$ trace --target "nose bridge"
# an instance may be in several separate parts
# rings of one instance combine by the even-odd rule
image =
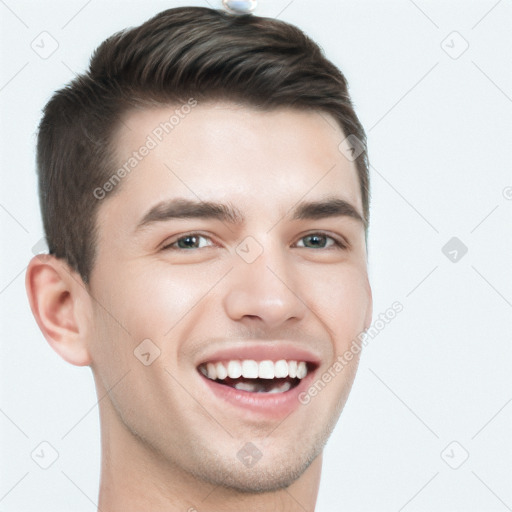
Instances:
[[[277,243],[272,243],[272,237],[266,237],[264,242],[258,242],[259,249],[254,245],[255,240],[246,240],[247,246],[243,241],[237,249],[237,255],[230,288],[226,297],[226,308],[228,315],[234,319],[240,320],[244,317],[258,317],[270,326],[275,326],[293,318],[301,318],[304,314],[305,306],[298,295],[293,274],[293,268],[287,258],[286,248]],[[250,259],[245,256],[253,251]]]
[[[277,244],[272,245],[267,242],[260,256],[251,264],[243,268],[242,272],[247,274],[247,278],[251,280],[259,293],[266,295],[279,297],[290,293],[290,276],[288,276],[290,268],[286,263],[284,252],[284,248],[280,248],[276,246]]]

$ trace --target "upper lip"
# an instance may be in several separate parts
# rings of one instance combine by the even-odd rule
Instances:
[[[309,349],[303,347],[299,347],[294,343],[276,341],[254,342],[242,341],[235,345],[228,346],[205,354],[197,362],[196,367],[208,362],[226,361],[233,360],[254,360],[258,361],[269,360],[275,361],[282,360],[288,360],[303,361],[318,366],[320,363],[320,356]]]

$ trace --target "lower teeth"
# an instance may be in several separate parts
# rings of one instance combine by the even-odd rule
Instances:
[[[268,390],[268,386],[255,382],[245,382],[238,382],[233,386],[237,389],[249,392],[265,393],[280,393],[288,391],[291,387],[291,381],[284,381],[281,385],[277,385],[269,389]]]

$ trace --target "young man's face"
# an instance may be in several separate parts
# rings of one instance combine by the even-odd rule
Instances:
[[[371,323],[371,293],[367,275],[364,225],[358,218],[343,213],[343,200],[362,216],[361,196],[355,164],[344,157],[337,147],[345,137],[332,118],[320,113],[281,109],[267,113],[226,103],[196,105],[122,180],[116,193],[104,199],[99,208],[97,257],[90,281],[92,315],[90,319],[89,347],[99,398],[112,389],[100,403],[103,435],[114,445],[123,446],[122,458],[149,457],[162,468],[174,469],[208,482],[247,491],[273,490],[288,485],[300,476],[320,453],[344,406],[355,375],[359,355],[337,373],[325,387],[305,405],[305,393],[351,345],[352,341]],[[161,122],[168,121],[175,107],[130,112],[116,139],[119,168],[143,146]],[[224,385],[205,376],[200,368],[228,367],[228,360],[242,361],[246,372],[273,370],[266,361],[306,361],[309,372],[303,379],[224,380]],[[200,215],[191,210],[204,208],[204,203],[220,203],[237,215]],[[336,200],[331,209],[310,208],[296,216],[305,204]],[[159,213],[189,213],[180,217],[153,215],[143,223],[146,213],[162,202]],[[278,374],[295,366],[280,363],[274,367]],[[186,208],[184,201],[198,204]],[[236,362],[228,370],[237,371]]]

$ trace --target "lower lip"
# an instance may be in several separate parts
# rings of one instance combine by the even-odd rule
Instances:
[[[301,380],[297,386],[285,392],[277,393],[265,393],[249,392],[237,389],[226,385],[220,384],[206,377],[200,373],[199,374],[202,379],[215,396],[239,408],[268,418],[279,419],[287,416],[302,405],[299,399],[299,395],[303,392],[308,389],[313,378],[316,370],[308,373],[306,377]]]

